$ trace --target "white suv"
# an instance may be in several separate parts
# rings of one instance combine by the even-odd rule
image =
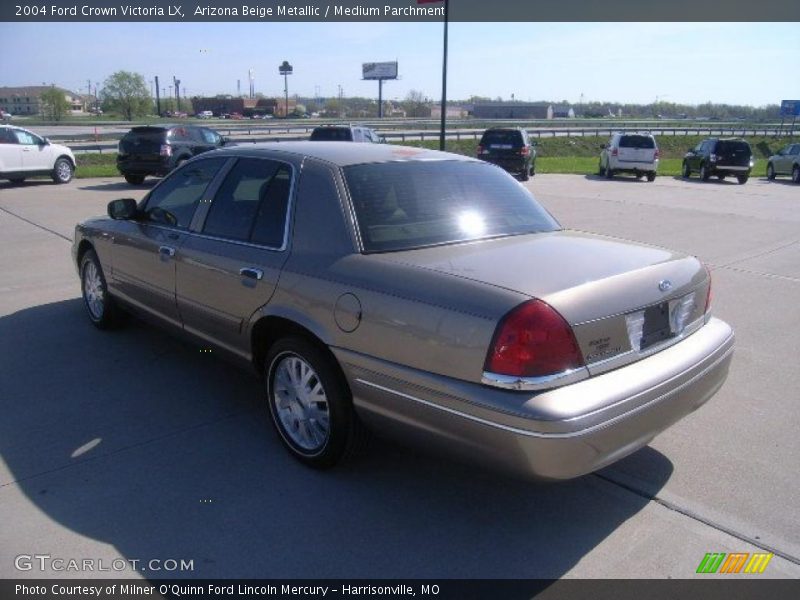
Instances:
[[[13,126],[0,125],[0,179],[7,179],[14,183],[20,183],[30,176],[49,175],[57,183],[68,183],[72,178],[76,164],[74,154],[68,147],[56,144],[27,130]]]
[[[606,145],[602,146],[599,164],[599,174],[610,179],[616,174],[624,172],[634,174],[638,179],[646,174],[647,180],[651,182],[655,180],[660,154],[653,136],[648,133],[614,133]]]

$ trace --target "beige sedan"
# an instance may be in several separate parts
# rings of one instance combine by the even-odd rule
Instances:
[[[330,467],[355,450],[368,428],[477,461],[543,478],[566,479],[599,469],[646,445],[653,437],[709,400],[725,381],[735,341],[731,327],[710,315],[710,273],[695,257],[562,228],[521,185],[495,165],[451,154],[390,145],[294,142],[223,149],[198,156],[161,181],[139,204],[128,198],[111,202],[107,215],[77,225],[73,250],[89,320],[104,330],[120,324],[123,313],[134,312],[251,367],[263,378],[264,403],[288,452],[311,467]]]

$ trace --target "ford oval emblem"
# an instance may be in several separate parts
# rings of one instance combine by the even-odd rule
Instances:
[[[672,286],[672,282],[669,280],[665,279],[665,280],[660,281],[658,285],[659,290],[663,292],[666,292],[670,290]]]

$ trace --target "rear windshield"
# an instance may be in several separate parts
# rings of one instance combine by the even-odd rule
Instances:
[[[153,141],[160,141],[165,139],[167,131],[163,128],[157,127],[135,127],[123,137],[123,140],[130,140],[135,139]]]
[[[527,190],[502,170],[485,163],[458,161],[410,161],[355,165],[343,169],[353,203],[364,248],[367,252],[393,251],[494,237],[556,230],[560,226],[535,200]]]
[[[313,130],[309,140],[316,141],[352,141],[352,134],[350,128],[319,128]]]
[[[749,144],[747,142],[739,140],[722,140],[717,143],[716,152],[720,154],[734,154],[750,153],[751,151]]]
[[[491,130],[484,133],[481,141],[481,145],[509,145],[519,147],[523,145],[522,135],[520,131],[512,130]]]
[[[655,148],[655,142],[653,138],[648,136],[634,135],[623,135],[620,139],[619,146],[623,148],[651,149]]]

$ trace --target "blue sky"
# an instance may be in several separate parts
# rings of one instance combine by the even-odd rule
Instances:
[[[441,92],[442,24],[370,23],[0,23],[0,56],[4,56],[0,86],[52,83],[71,89],[86,89],[86,80],[101,81],[118,69],[137,71],[149,81],[157,74],[165,88],[176,74],[190,94],[235,93],[237,78],[246,93],[248,68],[254,68],[256,90],[267,95],[282,95],[283,81],[277,66],[286,59],[295,67],[289,82],[290,94],[334,96],[340,84],[346,96],[377,96],[377,83],[361,81],[361,62],[398,60],[401,80],[384,85],[384,97],[402,99],[412,88],[438,100]],[[800,23],[450,23],[448,98],[464,98],[473,95],[531,100],[603,101],[650,103],[658,99],[695,104],[707,101],[759,105],[800,97],[800,82],[796,73],[796,57],[800,55]]]

